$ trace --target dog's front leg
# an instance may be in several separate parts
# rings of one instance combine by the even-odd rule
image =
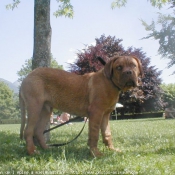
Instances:
[[[112,141],[112,138],[110,129],[109,120],[110,114],[106,114],[105,116],[104,114],[101,124],[101,132],[103,140],[103,143],[108,147],[111,149],[115,149],[114,148]]]
[[[110,116],[110,112],[109,114],[104,115],[101,123],[101,132],[103,140],[103,143],[110,149],[118,152],[122,152],[117,148],[114,148],[112,140],[112,136],[111,133],[109,121]]]
[[[91,153],[94,157],[98,157],[102,156],[102,154],[98,149],[97,147],[98,143],[99,136],[100,126],[102,118],[103,115],[102,115],[101,111],[99,111],[96,109],[90,109],[92,110],[88,113],[90,114],[89,117],[89,131],[88,146],[90,147],[90,151]]]

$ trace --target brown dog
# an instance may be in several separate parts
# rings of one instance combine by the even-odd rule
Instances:
[[[128,56],[124,57],[115,57],[108,62],[103,69],[95,73],[90,73],[83,75],[78,75],[61,70],[49,68],[37,68],[26,77],[22,83],[20,91],[20,103],[22,118],[20,134],[21,140],[23,137],[23,132],[25,124],[25,118],[26,114],[25,110],[27,110],[28,119],[26,128],[24,133],[25,141],[26,139],[27,150],[29,154],[34,154],[36,150],[33,141],[33,136],[35,136],[43,149],[47,148],[43,134],[46,124],[49,120],[53,107],[63,111],[80,116],[89,116],[89,134],[88,143],[91,153],[95,156],[100,156],[101,154],[97,147],[99,136],[99,131],[101,130],[103,141],[106,146],[113,150],[115,150],[112,143],[110,127],[108,122],[110,114],[118,100],[120,90],[125,91],[138,85],[138,76],[142,74],[142,70],[140,62],[137,58]]]

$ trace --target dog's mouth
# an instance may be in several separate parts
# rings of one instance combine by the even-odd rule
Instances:
[[[136,83],[135,82],[130,80],[131,81],[126,82],[125,86],[128,87],[136,87]]]

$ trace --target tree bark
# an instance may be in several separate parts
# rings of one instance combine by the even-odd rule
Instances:
[[[34,69],[38,67],[50,67],[51,57],[51,35],[50,16],[50,0],[35,0],[34,11],[34,43],[33,54],[32,65],[32,69]]]
[[[32,70],[33,70],[38,67],[50,67],[51,63],[51,35],[50,16],[50,0],[35,0],[34,9],[34,44],[33,51],[32,66]],[[45,134],[45,136],[46,142],[50,140],[50,132],[49,132]],[[46,127],[46,129],[50,128],[50,119]]]

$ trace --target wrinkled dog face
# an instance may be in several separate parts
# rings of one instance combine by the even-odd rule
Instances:
[[[104,69],[107,77],[110,78],[114,85],[121,89],[122,91],[126,91],[133,87],[139,86],[138,85],[138,78],[140,74],[142,77],[142,67],[140,62],[136,57],[128,56],[121,56],[119,57],[115,57],[106,64]]]

